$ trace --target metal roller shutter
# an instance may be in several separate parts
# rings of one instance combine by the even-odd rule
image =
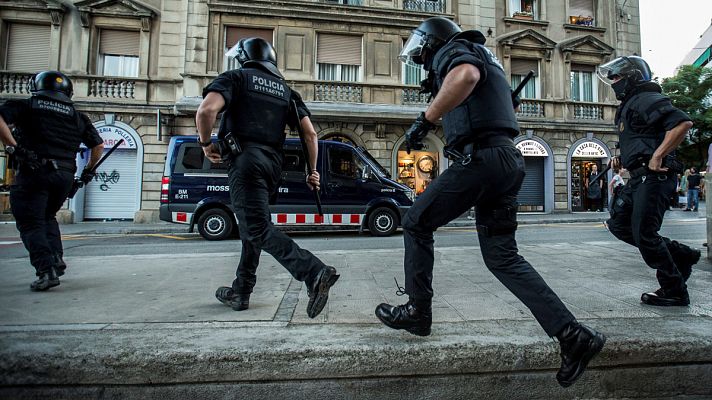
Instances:
[[[358,36],[329,34],[318,34],[317,45],[317,62],[331,64],[356,65],[361,65],[362,51],[362,37]]]
[[[593,0],[570,0],[569,7],[569,15],[576,16],[581,16],[585,17],[589,16],[593,16],[594,14]]]
[[[525,157],[525,170],[526,174],[522,186],[518,195],[518,201],[520,206],[544,206],[544,163],[545,157]]]
[[[137,173],[137,153],[135,149],[118,149],[98,168],[96,179],[86,186],[84,219],[134,219],[134,212],[138,209],[136,203]]]
[[[246,28],[234,27],[226,27],[225,31],[226,41],[226,48],[230,49],[241,39],[245,38],[254,37],[262,38],[271,44],[273,43],[273,30],[269,29]]]
[[[128,31],[118,30],[102,29],[100,36],[100,53],[105,54],[131,56],[139,56],[139,47],[140,37],[138,31]]]
[[[50,25],[38,25],[13,23],[9,25],[9,32],[6,67],[7,70],[15,71],[30,72],[32,73],[47,69],[49,65],[50,35]]]

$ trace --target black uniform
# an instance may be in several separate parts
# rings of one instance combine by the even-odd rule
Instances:
[[[432,297],[432,274],[434,259],[433,232],[475,205],[479,241],[484,261],[490,271],[516,296],[528,307],[547,333],[552,337],[574,320],[573,316],[530,264],[518,254],[515,238],[517,205],[516,198],[524,177],[524,159],[511,140],[520,130],[512,106],[511,91],[501,66],[496,58],[485,46],[460,39],[446,44],[434,56],[433,66],[436,76],[433,90],[436,95],[448,72],[459,64],[470,63],[479,69],[481,78],[472,94],[459,106],[443,116],[444,132],[449,146],[468,156],[464,160],[453,163],[441,176],[434,180],[417,200],[404,217],[406,291],[413,300],[429,303]]]
[[[298,281],[312,282],[326,265],[308,251],[300,248],[294,241],[273,226],[269,208],[269,199],[279,184],[283,160],[282,147],[287,123],[292,123],[290,117],[292,100],[296,101],[300,116],[310,116],[309,112],[298,93],[294,91],[280,78],[256,68],[242,68],[223,73],[204,89],[203,96],[211,92],[220,93],[226,102],[224,122],[219,133],[220,139],[229,132],[236,136],[242,147],[243,152],[232,159],[228,170],[231,199],[238,221],[239,232],[242,240],[242,253],[232,288],[236,294],[250,294],[256,282],[256,272],[262,248],[285,267]]]
[[[660,87],[656,83],[649,82],[640,85],[622,101],[617,111],[615,120],[620,136],[621,163],[630,173],[631,178],[617,196],[611,210],[611,217],[607,222],[608,228],[617,238],[638,248],[647,265],[657,270],[657,278],[662,288],[672,293],[686,292],[686,280],[690,275],[692,262],[699,253],[685,245],[658,235],[665,212],[669,208],[671,196],[675,195],[676,187],[675,175],[681,171],[655,172],[649,171],[646,166],[655,150],[663,142],[666,132],[683,122],[690,121],[689,116],[673,106],[668,98],[662,95]]]
[[[90,148],[100,145],[103,141],[87,116],[77,111],[71,103],[62,102],[40,95],[36,95],[28,99],[8,101],[0,107],[0,115],[9,124],[15,124],[21,135],[16,139],[19,145],[36,153],[38,157],[38,165],[20,164],[16,172],[15,181],[10,190],[11,208],[22,240],[29,253],[31,264],[36,268],[38,277],[56,267],[63,254],[62,242],[58,224],[55,217],[71,189],[76,169],[75,157],[81,143]]]

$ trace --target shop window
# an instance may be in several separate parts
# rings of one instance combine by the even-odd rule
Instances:
[[[317,76],[319,80],[351,82],[359,82],[361,78],[362,52],[362,37],[358,36],[327,34],[318,34],[317,43]]]
[[[573,101],[594,102],[598,102],[598,87],[595,74],[595,69],[593,66],[572,64],[571,71],[571,98]]]
[[[540,97],[538,91],[539,85],[538,60],[512,59],[511,64],[511,85],[513,88],[518,86],[529,72],[530,71],[534,71],[534,75],[527,83],[520,94],[520,98],[534,99]]]
[[[273,44],[273,29],[264,29],[240,27],[225,26],[225,45],[223,54],[233,47],[240,40],[245,38],[256,37],[266,40],[268,43]],[[224,64],[224,69],[225,71],[239,68],[239,64],[235,58],[231,58],[225,57]]]
[[[413,189],[417,195],[421,194],[433,180],[438,176],[439,168],[438,162],[439,158],[438,152],[430,151],[426,148],[421,151],[412,151],[409,155],[405,150],[405,144],[399,148],[398,155],[397,174],[396,179],[401,183]]]
[[[98,62],[99,70],[99,74],[106,76],[129,77],[139,77],[139,45],[140,39],[138,31],[128,31],[108,29],[100,29],[99,59]]]
[[[569,22],[570,24],[586,26],[595,26],[594,0],[569,0]]]
[[[0,46],[5,48],[4,54],[5,64],[3,69],[13,71],[29,73],[33,73],[48,69],[49,65],[50,41],[51,30],[50,25],[39,25],[19,23],[8,23],[7,46]]]
[[[365,167],[363,160],[356,156],[356,155],[350,148],[333,148],[333,147],[328,150],[329,160],[329,170],[332,175],[337,175],[352,179],[358,179],[362,178]]]
[[[538,19],[538,5],[536,0],[510,0],[510,10],[512,17],[518,19],[527,20],[531,20]]]

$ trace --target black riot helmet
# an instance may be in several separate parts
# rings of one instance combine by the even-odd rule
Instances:
[[[72,102],[71,98],[73,95],[73,86],[71,80],[65,75],[58,71],[44,71],[35,75],[29,82],[30,90],[33,96],[37,95],[51,98],[63,102],[68,103]]]
[[[423,65],[428,69],[433,57],[438,50],[456,35],[462,32],[461,28],[457,24],[451,20],[443,17],[431,17],[422,22],[413,32],[407,41],[398,57],[404,63],[413,63]]]
[[[611,86],[614,90],[618,99],[622,101],[631,90],[640,84],[651,81],[652,75],[650,68],[646,61],[640,57],[636,56],[619,57],[598,67],[597,72],[598,77],[605,83]]]
[[[225,53],[226,56],[233,57],[237,60],[241,67],[253,66],[264,70],[283,79],[283,77],[277,67],[276,52],[270,43],[261,38],[252,37],[239,40],[238,43]]]

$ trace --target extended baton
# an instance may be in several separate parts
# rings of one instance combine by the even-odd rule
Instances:
[[[296,116],[296,120],[295,124],[299,135],[302,148],[303,155],[305,159],[305,168],[307,179],[311,175],[311,171],[309,154],[301,125],[301,116],[299,115],[299,111],[297,107],[296,101],[292,100],[292,105],[294,108]],[[322,207],[318,188],[314,188],[313,190],[315,202],[317,207],[318,215],[323,216]]]
[[[511,95],[513,102],[515,99],[524,88],[528,82],[534,75],[534,71],[530,70],[528,73],[522,80],[519,84],[513,91]]]
[[[611,168],[612,162],[610,162],[602,171],[589,181],[589,186],[594,183],[595,183],[605,175]]]
[[[88,172],[94,173],[103,162],[123,143],[125,139],[120,139],[115,145],[110,148],[108,152],[101,157],[97,162]],[[73,198],[80,188],[82,188],[85,184],[84,182],[75,177],[74,183],[70,192],[68,195],[68,198]]]

